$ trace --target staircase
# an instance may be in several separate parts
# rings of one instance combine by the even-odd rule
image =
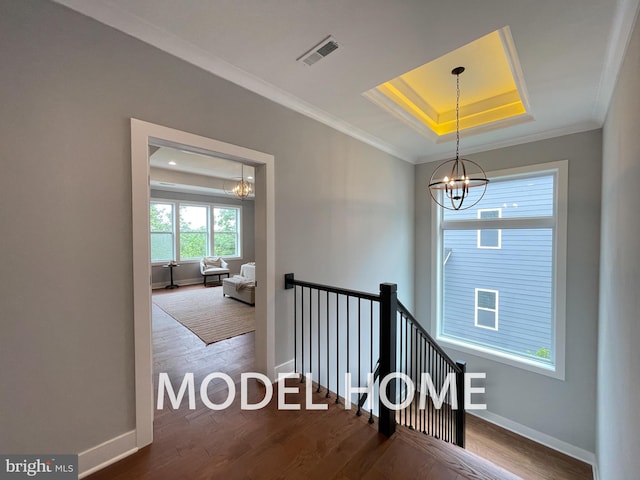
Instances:
[[[333,398],[334,403],[355,403],[357,416],[368,411],[368,422],[373,423],[377,420],[378,431],[390,438],[398,425],[464,448],[464,384],[465,364],[454,362],[398,300],[396,284],[381,284],[379,293],[375,294],[297,280],[293,274],[285,274],[285,288],[293,291],[295,371],[303,384],[308,376],[314,383],[315,393],[325,393],[325,399]]]
[[[261,413],[279,419],[278,424],[289,422],[294,414],[297,420],[291,429],[285,428],[280,434],[261,445],[267,450],[260,452],[260,458],[270,458],[279,463],[281,469],[276,477],[270,477],[264,469],[258,478],[279,478],[286,479],[317,478],[328,479],[332,478],[351,479],[372,478],[454,480],[517,480],[518,477],[464,449],[401,425],[397,426],[396,434],[390,437],[381,434],[375,425],[368,422],[367,416],[358,416],[344,409],[342,402],[336,403],[333,397],[327,398],[325,390],[313,393],[313,404],[328,404],[327,411],[304,410],[306,399],[303,387],[298,394],[287,394],[287,402],[301,405],[302,409],[295,413],[288,411],[277,411],[274,402]],[[300,387],[299,379],[288,379],[286,385]]]

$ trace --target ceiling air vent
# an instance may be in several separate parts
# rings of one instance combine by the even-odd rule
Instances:
[[[309,66],[310,66],[322,59],[337,49],[339,45],[332,36],[329,36],[298,58],[297,60],[302,62]]]

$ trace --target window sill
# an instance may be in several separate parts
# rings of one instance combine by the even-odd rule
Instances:
[[[494,350],[490,348],[466,342],[462,340],[444,336],[438,335],[436,339],[441,346],[497,362],[536,373],[564,381],[564,372],[559,371],[556,365],[554,365],[527,359],[511,354]]]

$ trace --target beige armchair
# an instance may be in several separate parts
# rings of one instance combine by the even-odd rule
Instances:
[[[202,275],[204,279],[203,283],[206,288],[207,284],[207,276],[217,276],[220,283],[221,279],[221,276],[224,275],[228,278],[230,274],[230,269],[229,271],[228,264],[220,257],[203,257],[200,262],[200,270]]]

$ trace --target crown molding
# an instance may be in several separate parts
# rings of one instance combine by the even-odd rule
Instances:
[[[465,148],[463,152],[465,156],[518,145],[530,143],[557,137],[594,130],[601,128],[600,124],[590,121],[561,128],[554,129],[536,133],[488,143],[483,143],[481,146]],[[430,163],[431,162],[441,161],[452,158],[452,151],[447,154],[440,154],[428,155],[420,157],[418,164]]]
[[[56,2],[157,48],[283,106],[317,121],[393,156],[413,164],[418,158],[362,130],[339,118],[326,112],[231,64],[193,44],[173,34],[100,0],[53,0]]]
[[[625,56],[627,49],[640,9],[640,0],[619,0],[617,6],[610,31],[610,35],[595,102],[594,101],[593,116],[603,125],[610,103]]]

